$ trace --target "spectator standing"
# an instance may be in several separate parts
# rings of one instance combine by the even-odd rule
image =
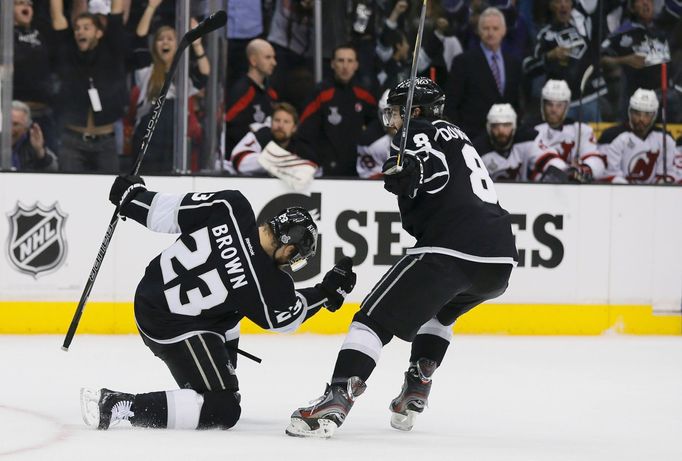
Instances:
[[[313,67],[314,33],[313,20],[313,0],[290,1],[286,0],[277,0],[271,22],[270,29],[267,39],[274,47],[278,61],[278,66],[273,77],[273,84],[280,94],[283,100],[290,101],[296,104],[299,110],[297,102],[303,99],[314,82],[312,71]]]
[[[63,0],[50,0],[52,21],[58,42],[58,71],[61,81],[59,97],[62,122],[65,128],[60,151],[60,163],[63,171],[78,172],[117,172],[119,168],[113,124],[122,117],[126,98],[124,59],[126,51],[122,18],[122,0],[112,0],[111,12],[108,16],[106,34],[98,17],[89,13],[83,13],[77,16],[72,32],[64,15]]]
[[[548,79],[563,80],[567,82],[573,96],[569,108],[569,117],[576,117],[580,96],[580,83],[586,69],[592,64],[596,64],[599,48],[596,32],[600,18],[584,14],[573,7],[573,0],[549,0],[549,9],[551,18],[550,23],[541,29],[536,38],[536,45],[532,56],[527,57],[523,63],[525,73],[528,79],[543,75]],[[598,97],[607,93],[604,80],[595,72],[587,83],[583,94],[582,121],[597,121],[599,117]]]
[[[227,6],[227,16],[228,20],[226,30],[228,43],[227,88],[231,88],[240,76],[248,72],[249,67],[249,63],[246,57],[246,49],[248,44],[254,39],[263,35],[263,23],[262,0],[230,0]]]
[[[54,47],[41,31],[33,25],[34,12],[32,0],[14,0],[14,61],[13,84],[13,99],[23,102],[30,107],[33,120],[40,125],[45,141],[52,151],[57,151],[57,136],[52,107],[53,99],[52,62],[54,55]]]
[[[608,129],[603,132],[599,140],[602,152],[607,156],[607,167],[604,179],[614,183],[649,184],[664,182],[675,182],[682,183],[682,169],[679,161],[675,162],[677,153],[675,143],[671,135],[654,126],[659,106],[659,102],[653,90],[637,89],[629,100],[628,122]]]
[[[173,28],[165,25],[157,29],[149,46],[151,60],[151,64],[137,69],[134,74],[137,97],[135,101],[135,122],[136,127],[133,139],[133,149],[137,149],[144,135],[147,124],[152,115],[151,111],[154,103],[160,92],[166,76],[177,50],[177,34]],[[164,107],[159,118],[155,134],[150,143],[142,167],[142,172],[169,172],[173,169],[174,125],[173,117],[176,97],[176,86],[171,82]],[[188,122],[188,135],[194,145],[201,144],[202,132],[201,126],[194,112],[194,97],[200,92],[193,84],[203,87],[210,71],[210,64],[203,47],[201,37],[192,43],[192,54],[197,65],[191,67],[192,84],[189,89]],[[156,8],[160,5],[162,0],[150,0],[136,30],[137,42],[146,42],[152,17]],[[189,27],[194,27],[198,24],[193,17]]]
[[[469,135],[475,137],[485,132],[486,116],[491,106],[497,103],[510,103],[518,112],[520,108],[521,63],[514,57],[502,51],[501,44],[506,32],[505,17],[497,8],[488,8],[479,16],[478,29],[481,42],[479,46],[457,56],[453,60],[447,84],[446,115]]]
[[[670,61],[671,55],[669,46],[664,31],[654,26],[654,7],[653,0],[633,0],[630,4],[632,19],[623,23],[619,29],[601,44],[603,56],[601,62],[606,65],[619,65],[623,70],[625,77],[624,87],[622,92],[621,105],[624,114],[627,108],[627,98],[634,93],[637,88],[651,89],[661,91],[661,64]]]
[[[12,122],[11,134],[12,152],[12,168],[21,171],[57,171],[58,164],[56,154],[46,145],[42,131],[39,125],[32,120],[30,107],[25,103],[18,101],[13,101],[11,118]]]
[[[356,52],[350,45],[344,45],[335,50],[331,64],[333,72],[333,78],[325,80],[316,87],[312,97],[302,113],[298,135],[300,143],[299,147],[301,156],[320,165],[324,176],[337,176],[356,177],[356,150],[362,131],[369,122],[376,117],[376,99],[369,91],[355,83],[354,78],[358,65]]]
[[[229,90],[226,106],[225,120],[226,124],[225,153],[228,158],[230,154],[239,141],[249,132],[249,126],[254,123],[263,124],[272,113],[272,104],[278,100],[278,94],[270,85],[269,78],[273,73],[277,65],[274,48],[268,41],[261,39],[254,39],[246,46],[246,56],[248,63],[248,71]]]
[[[393,87],[410,76],[410,45],[403,31],[388,29],[383,36],[384,41],[390,44],[393,51],[390,58],[380,65],[380,70],[377,75],[377,79],[382,92]]]

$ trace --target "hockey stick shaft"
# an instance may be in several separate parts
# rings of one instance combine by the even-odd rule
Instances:
[[[396,160],[396,165],[393,172],[390,170],[385,173],[390,174],[394,172],[401,172],[402,166],[407,139],[407,134],[411,117],[412,104],[416,82],[416,76],[418,64],[418,60],[421,47],[425,19],[428,0],[423,0],[421,11],[419,24],[413,52],[413,57],[410,75],[410,84],[405,107],[404,124],[401,136],[399,151]]]
[[[576,147],[576,154],[572,160],[573,166],[577,166],[580,162],[580,152],[582,132],[582,111],[584,90],[587,82],[594,70],[594,66],[592,64],[587,67],[581,79],[579,90],[580,90],[579,98],[578,111],[578,125]]]
[[[667,63],[661,63],[661,91],[662,95],[661,114],[663,132],[662,139],[663,144],[662,148],[663,152],[663,164],[664,182],[668,182],[667,167],[667,89],[668,85],[667,70]]]
[[[151,118],[147,125],[137,157],[131,170],[131,175],[137,175],[142,161],[148,149],[149,143],[157,125],[164,103],[179,61],[182,54],[189,44],[203,35],[222,26],[226,23],[227,16],[224,11],[218,11],[207,18],[196,27],[185,34],[179,43],[172,62],[159,95],[155,100]],[[94,263],[87,280],[77,307],[68,329],[61,349],[67,352],[74,337],[86,304],[93,287],[110,242],[117,225],[119,216],[119,207],[116,207],[108,225]]]

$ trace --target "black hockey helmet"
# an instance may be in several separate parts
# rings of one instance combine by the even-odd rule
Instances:
[[[415,80],[415,85],[412,103],[412,107],[420,107],[424,116],[441,117],[445,101],[445,95],[440,86],[430,79],[425,77],[417,77]],[[389,106],[401,106],[401,115],[404,116],[405,106],[407,101],[411,80],[409,78],[396,85],[389,93],[387,101]]]
[[[307,264],[307,260],[313,257],[316,253],[316,249],[318,232],[316,224],[307,210],[301,207],[290,207],[283,210],[272,218],[269,223],[277,242],[278,248],[285,245],[294,245],[297,251],[289,260],[289,265],[292,271],[296,271],[302,268]]]

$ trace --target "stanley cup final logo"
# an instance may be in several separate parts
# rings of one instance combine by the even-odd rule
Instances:
[[[55,270],[62,264],[65,258],[67,247],[64,235],[64,225],[68,216],[59,209],[57,202],[48,207],[36,203],[32,206],[26,206],[18,202],[14,210],[7,214],[10,225],[10,230],[7,247],[8,258],[12,265],[19,271],[31,275],[35,278]]]

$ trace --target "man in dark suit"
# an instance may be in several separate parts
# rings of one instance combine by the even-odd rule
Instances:
[[[481,40],[480,45],[454,58],[447,81],[445,115],[467,133],[472,139],[485,131],[487,113],[492,105],[498,103],[510,103],[518,113],[519,111],[522,71],[520,60],[502,51],[501,44],[506,32],[505,17],[499,9],[490,7],[481,13],[478,23],[478,33]]]

